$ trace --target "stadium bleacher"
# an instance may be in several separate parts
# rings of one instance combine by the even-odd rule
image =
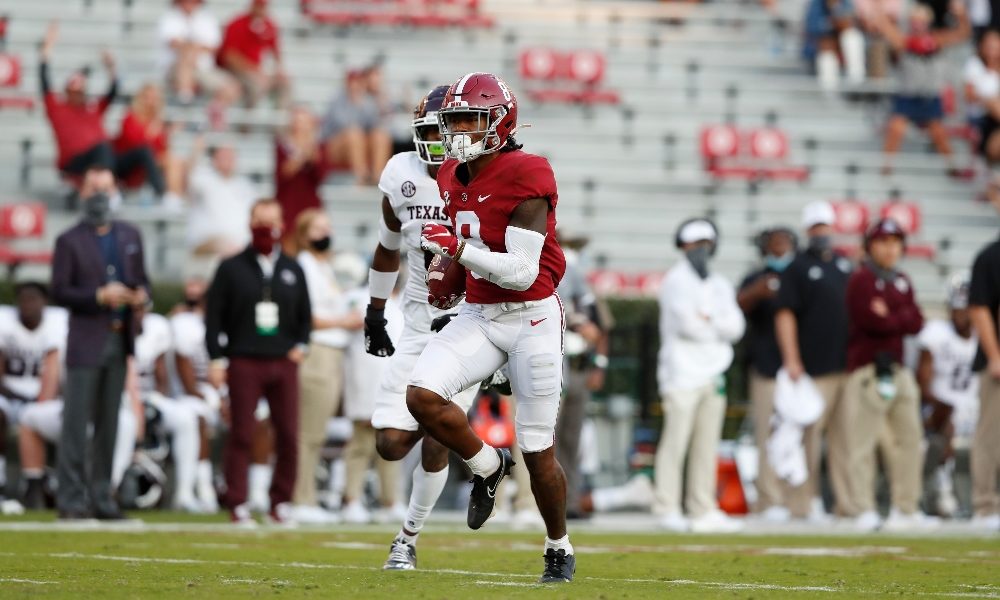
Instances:
[[[947,272],[968,266],[973,253],[996,234],[996,217],[992,207],[975,202],[974,186],[946,178],[944,161],[928,153],[918,132],[910,137],[891,177],[880,176],[879,104],[824,95],[798,59],[795,29],[778,28],[760,7],[727,1],[702,5],[561,0],[543,2],[483,0],[476,10],[492,19],[492,26],[457,28],[371,23],[349,28],[320,23],[302,14],[298,2],[274,2],[272,11],[284,31],[284,51],[297,98],[319,109],[337,92],[346,68],[384,56],[387,85],[395,97],[414,102],[420,90],[477,69],[505,73],[515,92],[526,88],[517,68],[521,51],[541,45],[559,50],[594,49],[605,61],[602,86],[620,94],[620,104],[572,104],[539,102],[522,92],[522,120],[533,125],[520,136],[528,148],[551,158],[560,184],[562,227],[591,234],[592,248],[602,268],[627,272],[658,270],[669,265],[675,254],[663,240],[684,217],[710,213],[718,222],[723,235],[718,264],[724,273],[735,279],[756,260],[749,243],[755,230],[772,223],[796,224],[799,207],[814,199],[865,198],[873,215],[895,190],[922,213],[921,242],[935,250],[908,261],[922,300],[938,303]],[[11,0],[6,52],[21,59],[20,95],[32,96],[37,88],[36,45],[52,15],[59,15],[64,30],[53,59],[56,80],[88,61],[105,45],[118,56],[126,94],[156,76],[155,24],[166,3],[119,0]],[[55,151],[42,113],[0,108],[0,159],[9,167],[0,171],[0,200],[45,200],[49,207],[47,237],[76,217],[64,209],[65,190],[52,166]],[[721,181],[702,169],[701,127],[720,121],[751,129],[772,125],[787,138],[789,159],[810,169],[808,181]],[[335,178],[322,190],[342,247],[367,253],[373,247],[376,194]],[[127,217],[142,223],[156,252],[153,268],[159,277],[178,278],[183,260],[183,216],[136,204],[125,207]],[[240,142],[240,169],[254,175],[262,194],[270,192],[273,166],[270,129],[285,116],[265,107],[248,113],[234,109],[229,121],[250,126]],[[213,0],[208,7],[223,19],[243,8],[243,0]],[[197,124],[204,111],[171,109],[172,120]],[[118,106],[108,115],[107,129],[115,131],[123,106]],[[194,134],[180,133],[174,142],[186,149]]]

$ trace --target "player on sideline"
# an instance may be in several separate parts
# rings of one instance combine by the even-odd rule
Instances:
[[[565,271],[565,258],[555,236],[557,193],[553,171],[545,159],[521,151],[514,138],[517,127],[517,101],[502,78],[486,73],[469,73],[451,87],[438,114],[443,141],[449,157],[437,174],[439,189],[455,226],[455,233],[440,223],[426,223],[421,235],[423,249],[451,258],[467,268],[466,301],[455,318],[430,341],[414,367],[407,393],[407,407],[428,434],[463,458],[475,475],[467,516],[469,528],[479,529],[493,512],[497,487],[513,466],[509,451],[490,447],[473,433],[463,408],[448,400],[467,387],[485,379],[507,362],[510,382],[516,399],[515,434],[530,476],[531,488],[546,526],[543,582],[571,582],[575,569],[575,556],[566,531],[566,486],[564,472],[554,456],[553,437],[560,402],[562,371],[563,308],[555,290]]]
[[[425,223],[450,224],[434,178],[445,157],[438,127],[437,114],[449,86],[440,86],[430,91],[416,108],[412,127],[416,150],[395,155],[387,164],[381,175],[379,187],[383,194],[379,239],[369,276],[370,300],[365,319],[365,342],[368,353],[378,356],[391,356],[376,394],[372,424],[375,429],[377,450],[383,459],[402,460],[425,434],[406,407],[406,386],[416,361],[433,334],[450,315],[428,304],[428,291],[425,281],[430,256],[420,249],[420,232]],[[402,528],[392,543],[384,570],[410,570],[416,568],[416,544],[418,535],[444,487],[448,477],[448,449],[428,437],[424,437],[421,461],[414,471],[410,501]],[[395,349],[386,330],[384,308],[397,280],[401,249],[407,254],[408,278],[403,294],[404,328]],[[456,391],[452,400],[466,412],[476,397],[479,382]]]

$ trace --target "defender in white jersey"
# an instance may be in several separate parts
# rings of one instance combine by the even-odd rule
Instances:
[[[204,509],[210,512],[218,511],[218,503],[214,483],[214,474],[210,455],[211,437],[220,420],[221,399],[228,393],[223,383],[209,381],[209,358],[205,338],[204,297],[208,282],[200,278],[190,278],[185,283],[185,299],[183,308],[170,317],[170,324],[173,341],[175,368],[182,389],[176,401],[187,406],[199,415],[200,442],[199,459],[197,469],[195,494]]]
[[[430,91],[417,107],[413,124],[415,151],[397,154],[387,163],[378,185],[383,194],[379,236],[369,280],[371,298],[365,318],[365,342],[368,353],[391,358],[383,373],[376,397],[372,423],[376,430],[377,451],[386,460],[400,460],[423,438],[421,462],[414,471],[412,492],[404,524],[391,546],[389,558],[383,568],[390,570],[408,570],[416,568],[416,539],[448,478],[448,449],[425,434],[406,407],[406,390],[414,365],[433,334],[447,322],[449,313],[429,306],[425,278],[430,256],[420,248],[421,230],[427,222],[450,226],[435,178],[437,171],[445,156],[436,116],[449,86],[440,86]],[[408,278],[403,293],[404,330],[395,348],[386,329],[384,306],[395,285],[402,251],[407,254]],[[466,411],[470,408],[479,389],[476,385],[450,399]]]
[[[200,447],[199,430],[199,415],[191,406],[169,397],[170,389],[166,360],[173,350],[173,338],[169,321],[164,316],[147,312],[142,318],[142,331],[135,341],[135,352],[132,362],[134,367],[135,381],[129,392],[137,395],[144,405],[151,407],[159,414],[164,432],[170,435],[175,475],[173,505],[175,509],[196,513],[210,512],[213,507],[204,505],[195,494],[196,474]]]
[[[18,415],[18,441],[23,473],[27,482],[24,498],[26,507],[33,509],[44,507],[42,483],[46,461],[45,442],[58,443],[62,425],[63,400],[58,397],[68,326],[68,314],[63,308],[46,306],[48,299],[47,287],[37,283],[23,283],[16,287],[17,309],[0,311],[0,329],[4,369],[8,375],[20,371],[20,376],[4,377],[4,388],[9,392],[11,387],[29,396],[34,395],[31,402],[21,405]],[[113,460],[112,483],[117,487],[131,459],[137,428],[136,412],[123,406],[119,413],[119,423]],[[17,357],[13,362],[6,357]]]
[[[978,346],[978,341],[972,326],[968,305],[969,283],[968,274],[958,274],[949,284],[950,320],[929,320],[917,338],[920,350],[919,364],[916,373],[922,396],[928,442],[925,470],[930,495],[928,500],[942,516],[951,516],[957,508],[952,482],[955,466],[954,454],[958,451],[968,450],[979,417],[979,381],[972,369]]]
[[[9,429],[17,428],[25,410],[33,404],[53,400],[58,392],[60,365],[60,349],[65,345],[66,329],[65,311],[58,309],[46,309],[48,295],[45,287],[35,283],[24,283],[16,287],[16,307],[0,307],[0,440],[5,440]],[[34,445],[29,444],[27,458],[22,448],[21,455],[22,470],[27,469],[32,493],[23,499],[33,499],[31,508],[41,508],[42,489],[41,485],[44,466],[44,446],[40,441]],[[0,500],[3,499],[6,482],[6,443],[0,443]],[[42,445],[42,458],[39,465],[37,448]]]

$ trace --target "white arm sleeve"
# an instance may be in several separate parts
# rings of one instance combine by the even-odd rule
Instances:
[[[459,262],[474,272],[502,288],[523,291],[529,289],[538,276],[540,257],[545,239],[544,235],[534,231],[513,227],[507,227],[505,234],[506,253],[491,251],[466,244],[460,258]]]
[[[398,231],[392,231],[387,225],[384,215],[380,216],[379,225],[379,243],[388,250],[393,251],[398,251],[401,246],[402,234]]]

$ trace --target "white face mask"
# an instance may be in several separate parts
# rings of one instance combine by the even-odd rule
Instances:
[[[474,143],[473,144],[471,136],[464,134],[455,134],[451,136],[451,142],[449,148],[449,155],[459,161],[464,163],[473,160],[485,153],[485,148],[484,139]]]

